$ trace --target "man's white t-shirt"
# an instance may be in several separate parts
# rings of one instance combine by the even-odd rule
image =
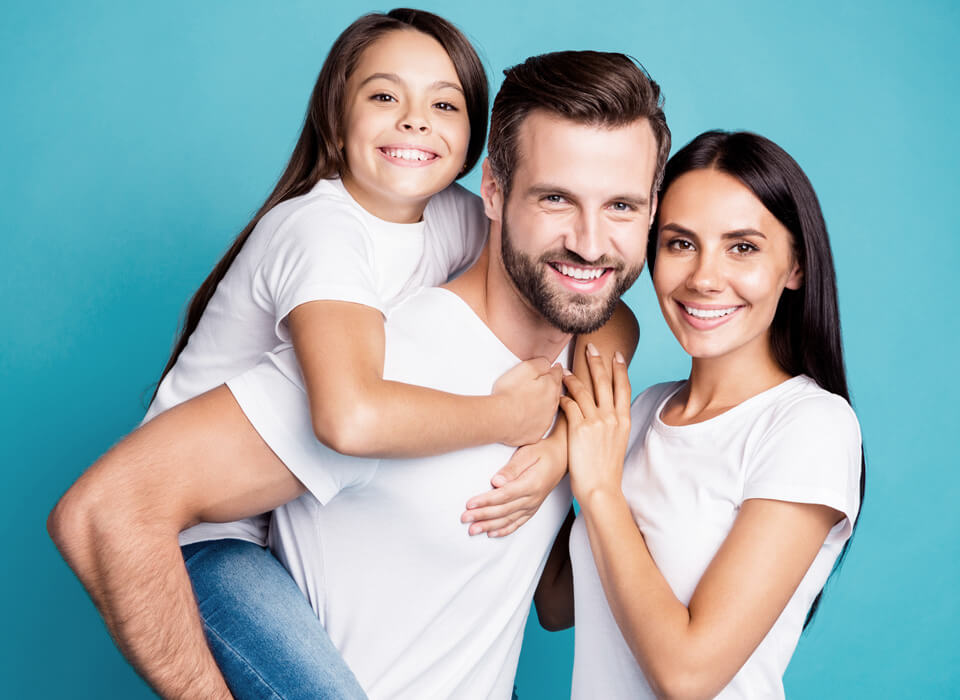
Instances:
[[[285,320],[292,309],[308,301],[325,300],[354,302],[385,311],[394,303],[422,287],[438,285],[459,274],[476,259],[486,239],[488,224],[479,198],[455,184],[430,198],[420,223],[398,224],[377,218],[358,205],[338,179],[320,180],[309,193],[280,203],[262,217],[217,288],[176,364],[163,380],[144,420],[226,382],[254,366],[265,353],[290,340]],[[217,537],[234,537],[265,544],[266,518],[258,517],[210,528],[204,523],[181,533],[181,545]]]
[[[715,418],[693,425],[669,426],[659,418],[665,402],[683,386],[683,382],[655,385],[638,396],[631,408],[631,437],[622,480],[623,491],[653,559],[678,599],[687,606],[700,579],[729,532],[744,500],[758,498],[827,505],[847,516],[833,527],[794,595],[766,637],[718,697],[727,700],[738,698],[784,698],[782,677],[798,641],[810,605],[826,581],[850,533],[858,511],[861,444],[859,425],[851,407],[843,398],[827,392],[806,376],[797,376],[755,396]],[[570,549],[574,578],[576,632],[572,698],[576,700],[655,698],[611,613],[598,575],[584,522],[578,517],[571,532]]]
[[[304,496],[274,511],[269,543],[306,595],[337,648],[371,698],[457,698],[461,700],[511,697],[524,626],[534,591],[547,556],[572,500],[566,480],[553,491],[526,525],[506,538],[470,537],[459,519],[469,497],[489,489],[489,479],[510,457],[514,449],[497,443],[426,458],[377,460],[343,456],[316,441],[294,353],[286,350],[268,355],[257,367],[227,383],[243,410],[270,447],[309,490]],[[521,361],[504,346],[461,297],[445,289],[423,289],[391,311],[386,324],[385,378],[464,395],[488,395],[497,378]]]

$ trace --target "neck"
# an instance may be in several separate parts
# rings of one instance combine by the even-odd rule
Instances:
[[[488,243],[481,255],[469,270],[445,287],[462,297],[504,345],[520,359],[525,360],[537,357],[545,357],[553,361],[570,341],[572,336],[559,330],[544,319],[515,288],[503,268],[499,252]]]
[[[693,358],[688,384],[683,391],[682,414],[686,417],[715,415],[735,406],[752,397],[777,385],[790,378],[774,359],[767,336],[762,336],[753,344],[723,356],[708,358]]]

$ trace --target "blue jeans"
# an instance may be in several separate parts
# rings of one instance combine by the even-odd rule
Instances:
[[[224,539],[191,544],[181,548],[194,590],[209,645],[232,693],[237,700],[271,699],[275,700],[314,699],[358,700],[367,698],[355,677],[334,646],[310,605],[287,571],[267,549],[242,540]]]

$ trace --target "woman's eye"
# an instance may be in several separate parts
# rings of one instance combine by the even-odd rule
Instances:
[[[759,249],[754,245],[750,243],[744,242],[739,242],[733,246],[733,250],[738,254],[742,255],[746,255],[755,252]]]
[[[437,108],[444,111],[458,111],[458,108],[454,105],[450,103],[446,102],[440,102],[433,105]]]
[[[690,241],[683,239],[671,239],[666,244],[666,248],[678,251],[687,251],[693,249],[693,245]]]

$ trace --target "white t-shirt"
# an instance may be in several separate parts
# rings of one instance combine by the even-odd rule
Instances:
[[[393,303],[422,287],[441,284],[464,270],[476,259],[485,241],[488,224],[479,198],[455,184],[429,199],[421,222],[412,224],[391,223],[375,217],[354,201],[339,179],[321,180],[308,193],[278,204],[262,217],[218,286],[176,364],[161,383],[156,397],[147,412],[144,422],[167,409],[222,384],[254,366],[264,353],[289,340],[286,317],[295,306],[314,300],[348,301],[366,305],[384,312]],[[242,520],[231,529],[218,526],[221,537],[236,537],[265,544],[265,518]],[[204,523],[181,534],[181,545],[206,539]]]
[[[806,376],[797,376],[751,398],[715,418],[692,425],[670,427],[659,418],[663,407],[684,382],[655,385],[638,396],[631,408],[631,440],[621,486],[654,561],[680,602],[688,604],[700,579],[729,532],[744,500],[758,498],[827,505],[847,516],[833,527],[794,595],[763,641],[717,698],[784,698],[782,677],[798,641],[809,606],[823,586],[851,530],[859,508],[859,476],[861,465],[861,442],[858,422],[847,401],[826,391]],[[597,572],[584,522],[578,517],[571,532],[570,549],[574,578],[576,632],[572,698],[577,699],[655,698],[612,615]]]
[[[489,479],[510,457],[514,448],[493,444],[426,458],[379,460],[344,456],[326,448],[315,439],[298,367],[289,350],[268,355],[260,365],[227,383],[245,413],[267,443],[309,490],[304,496],[274,511],[269,543],[308,598],[333,641],[371,698],[455,698],[462,700],[511,697],[524,626],[536,585],[553,541],[572,501],[566,480],[548,496],[534,517],[506,538],[470,537],[459,519],[468,498],[489,489]],[[387,319],[384,378],[465,395],[488,395],[496,379],[519,361],[459,296],[445,289],[424,289],[395,308]]]

